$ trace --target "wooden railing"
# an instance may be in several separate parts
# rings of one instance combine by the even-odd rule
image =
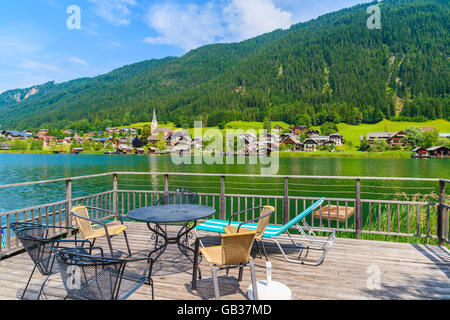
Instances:
[[[267,204],[274,206],[276,210],[270,223],[284,224],[324,195],[326,200],[318,209],[316,214],[312,214],[307,217],[308,224],[317,228],[337,230],[338,235],[352,234],[356,238],[361,238],[361,234],[438,239],[440,244],[448,243],[449,235],[449,223],[447,197],[444,184],[449,180],[410,178],[348,177],[316,176],[285,176],[220,174],[137,172],[116,172],[95,175],[4,185],[0,189],[65,182],[65,191],[64,200],[23,209],[18,209],[0,214],[6,240],[6,248],[0,248],[0,257],[22,250],[20,244],[10,228],[10,223],[24,221],[63,226],[72,226],[70,211],[73,206],[84,205],[116,211],[124,216],[132,209],[153,205],[161,195],[180,185],[179,177],[185,177],[185,182],[200,176],[208,179],[215,187],[204,187],[212,192],[203,192],[199,190],[199,203],[217,208],[215,218],[228,219],[232,213]],[[387,199],[378,199],[366,197],[370,192],[361,191],[364,186],[360,181],[406,182],[427,182],[435,185],[439,193],[439,202]],[[306,179],[317,181],[325,180],[346,181],[345,186],[354,190],[348,191],[332,191],[339,193],[348,192],[349,197],[339,197],[327,196],[325,191],[321,196],[294,195],[295,187],[311,185],[298,183]],[[111,177],[112,189],[104,192],[72,198],[72,182],[100,177]],[[244,185],[248,179],[263,179],[258,188],[235,187],[236,182],[232,179],[241,179]],[[157,180],[157,184],[126,184],[129,176],[131,181],[148,181],[148,177]],[[338,215],[333,220],[330,207],[335,206],[343,212],[343,216]],[[255,211],[237,218],[242,222],[255,217]],[[109,219],[99,212],[94,212],[97,219]],[[199,183],[189,186],[195,190],[203,187]],[[274,190],[264,186],[269,185],[278,185]],[[245,194],[235,192],[236,190],[246,190]],[[275,194],[265,194],[267,190]],[[326,186],[340,186],[327,184]]]

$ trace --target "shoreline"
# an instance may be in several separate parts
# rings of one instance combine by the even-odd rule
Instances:
[[[280,151],[278,153],[280,157],[286,157],[311,158],[315,157],[324,158],[382,158],[403,159],[412,158],[412,153],[408,151],[394,151],[374,152],[352,151],[334,151],[336,152],[320,151],[311,152],[305,151],[299,151],[295,152],[287,151]],[[67,155],[73,155],[70,153],[54,153],[53,151],[41,150],[1,150],[0,154],[30,154]],[[104,154],[104,151],[85,151],[77,155],[101,155],[110,156],[110,154]],[[124,154],[123,156],[135,155],[144,156],[151,156],[170,155],[170,153],[152,154],[136,154]],[[190,154],[194,156],[194,153]]]

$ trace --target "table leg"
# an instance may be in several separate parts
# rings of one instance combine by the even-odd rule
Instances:
[[[153,232],[156,236],[155,242],[155,249],[150,252],[148,256],[149,258],[153,253],[158,252],[153,260],[156,261],[164,252],[167,248],[167,246],[169,242],[169,240],[165,231],[159,224],[155,224],[155,228],[153,228],[151,224],[147,223],[149,230]],[[160,246],[158,246],[159,238],[160,236],[162,239],[161,243],[162,242]]]
[[[201,258],[195,257],[195,250],[190,247],[189,246],[188,240],[189,234],[196,226],[197,225],[197,221],[193,221],[193,225],[192,227],[188,227],[188,226],[190,222],[186,222],[183,226],[179,231],[177,235],[176,242],[179,249],[194,265],[197,264],[197,267],[200,262],[201,262]],[[192,260],[189,254],[189,250],[194,254],[194,258]],[[198,269],[199,279],[201,279],[201,271],[202,270]],[[184,244],[182,238],[186,237],[186,245]],[[196,261],[196,260],[200,260],[200,261]]]

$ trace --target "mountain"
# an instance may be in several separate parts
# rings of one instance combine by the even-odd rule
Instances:
[[[42,127],[103,128],[110,125],[120,125],[151,120],[153,107],[157,109],[159,120],[172,121],[179,126],[192,126],[194,120],[202,119],[208,126],[235,120],[262,121],[265,117],[294,124],[299,114],[309,114],[314,125],[328,121],[349,123],[374,123],[384,118],[421,119],[450,118],[449,77],[450,7],[447,0],[386,0],[377,4],[381,11],[381,29],[368,30],[366,22],[370,15],[365,11],[370,4],[359,5],[328,14],[307,22],[294,25],[289,30],[278,30],[238,43],[207,45],[191,51],[183,56],[150,60],[126,66],[97,77],[79,79],[59,84],[50,83],[28,89],[7,91],[0,95],[0,124],[4,127],[20,129]]]

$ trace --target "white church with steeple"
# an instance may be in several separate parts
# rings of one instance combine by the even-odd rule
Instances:
[[[156,112],[154,108],[153,113],[153,118],[151,124],[151,130],[152,136],[155,132],[156,133],[157,130],[156,130],[158,126],[156,115]]]

